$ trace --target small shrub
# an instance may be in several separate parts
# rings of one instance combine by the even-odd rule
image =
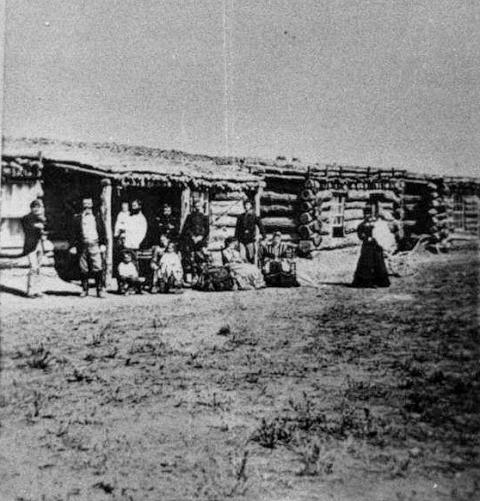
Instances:
[[[288,419],[284,417],[275,417],[272,421],[268,421],[264,418],[263,418],[259,427],[251,436],[251,440],[258,443],[263,447],[270,449],[273,449],[278,446],[286,444],[291,440],[294,427]]]
[[[297,456],[302,465],[302,469],[298,473],[298,475],[306,475],[310,476],[327,475],[332,473],[338,452],[337,448],[331,440],[323,438],[319,436],[310,437],[297,433],[291,442],[289,447]]]
[[[226,459],[221,458],[218,454],[210,452],[206,461],[198,462],[195,466],[200,475],[197,481],[196,491],[193,496],[199,499],[213,501],[221,501],[233,497],[244,496],[248,488],[247,465],[249,452],[246,448],[239,458],[230,452]]]
[[[28,345],[27,349],[26,360],[26,365],[32,369],[36,369],[47,370],[53,358],[50,351],[46,349],[42,343],[37,346]]]
[[[227,336],[227,335],[231,334],[231,330],[229,325],[224,325],[226,326],[222,326],[217,333],[217,335],[223,336]]]

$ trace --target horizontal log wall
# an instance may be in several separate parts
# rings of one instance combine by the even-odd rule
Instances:
[[[285,203],[289,203],[291,204],[297,201],[297,193],[280,193],[272,191],[264,191],[261,200],[261,205],[269,205]]]
[[[247,198],[247,194],[240,192],[221,192],[211,196],[210,201],[210,226],[209,249],[214,252],[218,252],[224,248],[224,243],[226,238],[234,236],[235,232],[235,228],[238,216],[244,212],[243,200]]]
[[[268,238],[272,236],[274,232],[279,231],[283,234],[284,241],[297,242],[299,238],[297,232],[298,200],[298,194],[303,187],[305,178],[303,173],[295,173],[290,171],[280,172],[265,172],[264,179],[266,184],[261,197],[261,206],[260,215]]]
[[[264,227],[267,232],[272,231],[272,232],[277,231],[291,230],[296,228],[297,226],[296,220],[292,217],[269,217],[267,218],[262,218],[262,222]]]

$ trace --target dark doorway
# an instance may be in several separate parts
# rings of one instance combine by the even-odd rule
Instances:
[[[155,219],[161,214],[162,210],[163,204],[169,204],[172,208],[172,213],[179,225],[180,220],[181,204],[181,188],[165,188],[161,187],[147,188],[127,187],[117,191],[112,204],[112,223],[114,224],[117,216],[120,211],[122,202],[130,202],[136,199],[140,201],[142,206],[142,211],[147,221],[148,225],[147,236],[145,240],[145,245],[147,246],[156,240],[155,231]]]

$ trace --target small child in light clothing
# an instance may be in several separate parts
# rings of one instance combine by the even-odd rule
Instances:
[[[183,280],[183,270],[180,257],[176,252],[175,246],[171,241],[167,247],[166,251],[161,258],[159,263],[158,278],[160,292],[181,292]]]
[[[129,252],[124,252],[122,260],[118,266],[118,276],[119,292],[124,295],[135,292],[142,295],[142,282],[138,274],[138,271],[133,261],[132,256]]]

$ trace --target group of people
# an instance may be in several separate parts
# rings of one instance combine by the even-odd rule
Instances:
[[[238,217],[234,236],[226,239],[222,255],[222,265],[214,265],[212,256],[208,249],[210,225],[208,216],[203,213],[201,201],[195,199],[181,229],[170,205],[164,204],[161,212],[150,227],[142,211],[140,201],[124,202],[114,224],[114,272],[120,294],[141,294],[146,290],[151,293],[180,293],[185,286],[205,290],[241,290],[256,289],[270,285],[295,286],[293,253],[289,246],[282,242],[281,232],[275,233],[270,243],[265,241],[266,234],[260,219],[255,213],[249,199],[244,202],[245,212]],[[70,253],[77,258],[82,289],[80,296],[85,298],[89,293],[90,279],[94,278],[98,298],[106,297],[105,278],[105,256],[107,241],[103,219],[93,212],[93,202],[91,198],[83,198],[81,212],[74,217],[70,242]],[[145,255],[139,256],[146,247],[152,251],[147,270],[140,270],[140,261]]]
[[[282,234],[277,231],[268,242],[261,220],[255,213],[249,199],[244,202],[244,213],[238,217],[234,236],[227,238],[222,253],[222,265],[214,265],[212,256],[208,250],[209,218],[203,212],[199,199],[194,201],[181,229],[170,205],[165,203],[150,230],[138,199],[123,203],[115,222],[114,231],[115,263],[114,272],[120,294],[143,293],[144,289],[152,293],[181,292],[185,286],[206,290],[239,290],[257,289],[267,286],[296,286],[296,266],[293,247],[282,241]],[[396,252],[398,241],[401,237],[399,225],[388,213],[381,211],[376,218],[367,210],[364,221],[357,227],[362,246],[352,285],[356,287],[386,287],[390,285],[389,275],[395,275],[392,265],[392,255]],[[86,197],[82,199],[82,211],[73,218],[68,251],[78,264],[82,290],[79,296],[88,297],[91,277],[95,282],[97,297],[106,298],[106,263],[107,233],[102,217],[94,212],[92,198]],[[25,236],[24,255],[28,256],[29,268],[27,283],[27,296],[41,297],[40,270],[47,240],[45,212],[41,198],[31,202],[31,212],[22,219]],[[139,271],[139,253],[146,245],[152,251],[146,272]]]

